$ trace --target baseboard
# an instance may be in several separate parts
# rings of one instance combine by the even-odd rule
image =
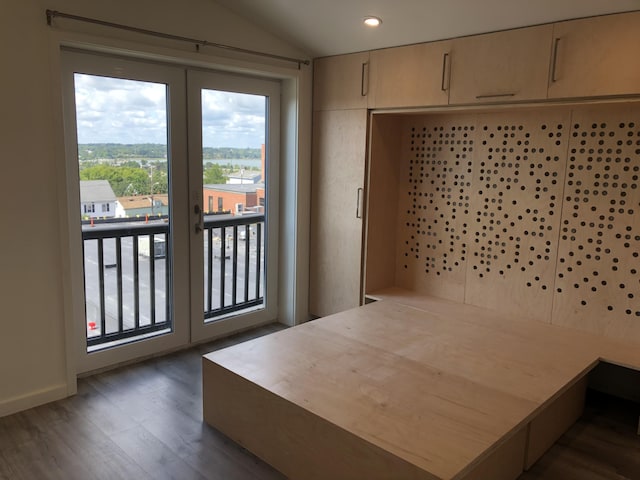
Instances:
[[[6,416],[54,401],[68,397],[68,389],[66,384],[61,384],[52,387],[9,399],[0,401],[0,417]]]

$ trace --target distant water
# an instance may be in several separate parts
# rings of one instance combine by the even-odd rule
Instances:
[[[261,159],[218,159],[216,160],[204,160],[203,163],[205,166],[209,163],[216,164],[223,166],[230,164],[234,167],[248,167],[261,168]]]

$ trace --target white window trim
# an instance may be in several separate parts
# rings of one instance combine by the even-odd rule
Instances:
[[[50,62],[54,80],[51,84],[53,98],[62,98],[62,93],[61,76],[61,63],[60,52],[63,47],[127,55],[147,59],[222,70],[252,72],[278,78],[282,80],[281,143],[281,157],[280,250],[289,253],[279,258],[279,321],[291,326],[308,321],[309,251],[310,187],[311,167],[312,79],[312,68],[304,66],[300,69],[252,63],[241,58],[191,53],[162,46],[151,46],[123,40],[61,31],[53,31],[49,33],[50,45]],[[65,329],[67,376],[66,389],[69,396],[77,392],[76,374],[73,344],[75,319],[84,315],[83,306],[73,301],[73,290],[81,280],[72,276],[73,243],[70,238],[68,200],[63,194],[58,199],[59,216],[61,223],[61,260],[66,267],[63,274]],[[54,111],[54,128],[57,140],[54,148],[56,161],[65,163],[65,151],[62,107]],[[58,169],[57,190],[64,193],[69,183],[68,174],[65,169]]]

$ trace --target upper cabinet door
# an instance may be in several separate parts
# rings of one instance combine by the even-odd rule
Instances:
[[[506,102],[542,99],[546,98],[549,72],[553,25],[538,26],[457,39],[453,41],[451,56],[451,81],[450,104],[464,104]]]
[[[369,96],[369,108],[406,107],[440,105],[447,105],[449,98],[449,74],[451,41],[443,41],[375,51],[371,52],[371,63],[370,78],[371,92]]]
[[[314,61],[314,95],[313,102],[315,110],[366,109],[368,101],[369,79],[369,52],[321,58]]]
[[[554,26],[553,55],[548,94],[549,98],[582,97],[633,94],[640,93],[640,12],[626,13],[558,23]]]

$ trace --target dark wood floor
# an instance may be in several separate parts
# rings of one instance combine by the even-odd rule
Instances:
[[[181,479],[267,480],[284,479],[282,475],[219,433],[202,422],[201,389],[201,354],[277,330],[280,326],[270,326],[227,339],[79,380],[77,396],[0,419],[0,479],[15,480],[30,479]],[[640,406],[598,395],[591,395],[585,416],[528,472],[518,480],[640,480],[640,438],[636,434]]]
[[[231,480],[263,479],[268,480],[285,479],[282,475],[202,422],[201,387],[201,354],[284,328],[273,325],[220,341],[79,380],[76,396],[0,419],[0,479],[19,480],[62,479],[66,480],[123,479],[129,480],[156,479],[208,479]]]
[[[640,404],[630,402],[589,390],[584,415],[529,471],[520,476],[518,480],[640,480],[640,437],[637,431],[640,412]]]

